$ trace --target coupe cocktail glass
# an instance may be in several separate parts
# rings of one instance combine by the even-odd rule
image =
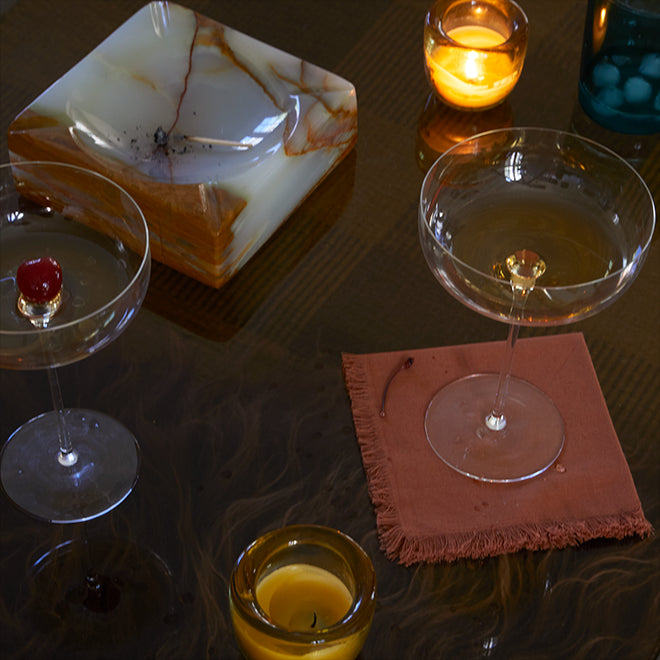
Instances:
[[[56,368],[85,358],[114,340],[135,316],[146,294],[150,273],[149,231],[140,208],[122,188],[103,176],[75,166],[46,162],[27,162],[0,166],[0,367],[11,369],[48,369],[54,410],[38,416],[18,428],[4,445],[0,459],[0,473],[3,490],[18,507],[37,518],[58,523],[80,522],[102,515],[121,503],[133,489],[139,470],[139,447],[132,433],[120,423],[100,412],[64,408]],[[61,304],[49,314],[38,305],[33,309],[26,305],[17,286],[17,270],[24,261],[54,257],[62,271]]]
[[[419,227],[422,250],[433,274],[450,294],[478,313],[511,324],[501,374],[473,374],[445,386],[430,400],[424,424],[429,444],[446,464],[467,476],[488,482],[513,482],[535,477],[553,464],[564,446],[564,419],[551,400],[536,386],[510,375],[513,350],[521,326],[553,326],[575,322],[595,314],[614,301],[632,284],[646,257],[656,221],[653,199],[642,178],[626,161],[604,147],[575,135],[549,129],[511,128],[483,133],[456,145],[437,160],[426,175],[420,196]]]

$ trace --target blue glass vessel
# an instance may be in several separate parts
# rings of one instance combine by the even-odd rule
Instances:
[[[633,134],[650,134],[660,132],[660,0],[589,0],[586,18],[579,87],[579,100],[584,111],[594,120],[603,126],[617,132]]]

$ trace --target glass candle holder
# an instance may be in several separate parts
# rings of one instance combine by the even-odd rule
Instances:
[[[471,110],[483,110],[497,105],[513,90],[521,74],[528,42],[528,20],[522,9],[513,0],[438,0],[427,14],[424,29],[425,68],[429,82],[434,92],[446,103],[455,108]]]
[[[631,134],[650,134],[660,132],[660,2],[656,0],[588,0],[579,85],[579,100],[584,111],[597,123],[615,132]]]
[[[242,653],[250,660],[286,660],[312,657],[316,660],[352,660],[357,657],[366,639],[374,614],[376,587],[375,574],[370,559],[357,543],[337,530],[316,525],[295,525],[272,531],[253,542],[239,557],[232,572],[229,589],[229,604],[235,636]]]

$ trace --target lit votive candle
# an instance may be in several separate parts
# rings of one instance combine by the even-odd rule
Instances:
[[[231,616],[237,642],[243,653],[249,660],[289,660],[309,657],[315,660],[353,660],[360,652],[370,628],[375,606],[375,575],[369,558],[353,540],[333,529],[310,525],[288,527],[266,534],[249,546],[239,558],[232,573],[229,594]]]
[[[429,81],[435,93],[448,105],[462,109],[481,110],[496,106],[513,90],[521,74],[528,41],[528,21],[522,9],[512,0],[439,0],[427,14],[424,30],[425,67]]]

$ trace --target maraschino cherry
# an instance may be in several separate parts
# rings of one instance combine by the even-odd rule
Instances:
[[[51,301],[60,293],[62,285],[62,271],[58,262],[53,257],[44,257],[28,260],[21,263],[17,270],[17,285],[22,295],[31,302],[42,304]]]
[[[16,282],[20,293],[17,304],[18,310],[37,327],[45,327],[52,316],[60,306],[62,299],[62,270],[58,262],[53,257],[43,257],[24,261],[17,269]]]

